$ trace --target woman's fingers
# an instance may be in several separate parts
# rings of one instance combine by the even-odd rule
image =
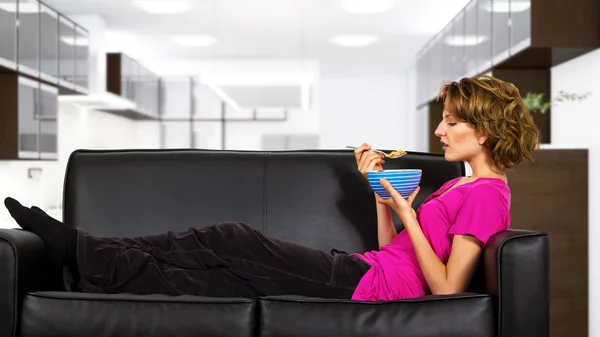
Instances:
[[[359,170],[362,174],[366,174],[368,170],[369,171],[373,170],[374,166],[382,162],[383,158],[382,158],[381,154],[380,154],[376,152],[371,151],[363,153],[363,157],[361,159],[361,163],[359,166]]]
[[[357,164],[360,168],[363,165],[370,151],[371,146],[367,144],[362,144],[359,148],[355,150],[355,157],[357,160]]]
[[[417,186],[417,187],[411,194],[407,199],[407,201],[411,206],[412,204],[412,203],[416,197],[416,196],[420,190],[420,186]]]

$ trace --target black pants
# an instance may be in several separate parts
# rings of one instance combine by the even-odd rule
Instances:
[[[93,237],[82,231],[78,233],[77,255],[80,280],[79,289],[85,292],[180,295],[186,294],[203,296],[255,298],[259,296],[280,295],[297,295],[330,298],[350,298],[360,279],[370,267],[366,262],[346,254],[328,254],[319,250],[268,237],[242,223],[222,223],[200,229],[191,228],[183,232],[132,238],[115,238]]]

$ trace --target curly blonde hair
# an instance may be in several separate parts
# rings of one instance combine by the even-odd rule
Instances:
[[[496,166],[502,171],[510,169],[516,164],[526,159],[533,162],[532,153],[538,147],[540,138],[539,131],[524,103],[516,86],[512,84],[487,75],[479,75],[444,84],[438,93],[437,100],[442,100],[451,114],[460,121],[472,124],[479,133],[488,137],[483,145],[489,150]]]

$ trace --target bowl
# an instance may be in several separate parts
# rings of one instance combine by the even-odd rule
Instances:
[[[367,172],[367,178],[370,185],[374,192],[378,194],[381,198],[386,199],[391,198],[390,194],[385,189],[380,183],[379,180],[383,178],[387,179],[395,190],[399,192],[404,198],[408,198],[412,192],[414,192],[420,183],[422,174],[422,169],[389,169],[391,170],[375,171],[371,171]]]

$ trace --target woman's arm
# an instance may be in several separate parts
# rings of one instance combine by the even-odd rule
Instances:
[[[397,231],[393,223],[392,218],[391,208],[387,205],[376,202],[377,214],[378,238],[379,249],[380,248],[385,245],[390,244],[397,234]],[[377,194],[375,197],[377,201]]]
[[[455,235],[453,240],[450,257],[446,265],[438,258],[422,231],[421,227],[415,218],[412,218],[407,221],[403,222],[415,250],[418,260],[426,281],[430,289],[433,294],[451,294],[461,292],[466,290],[469,281],[474,271],[482,251],[482,246],[479,240],[469,235]]]

